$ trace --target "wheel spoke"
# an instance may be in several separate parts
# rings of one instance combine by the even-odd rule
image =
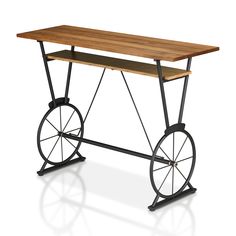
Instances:
[[[47,138],[45,138],[39,141],[41,142],[55,137],[59,135],[57,134],[52,136],[51,136]]]
[[[52,153],[54,149],[60,138],[59,136],[58,138],[50,152],[47,158],[47,160],[48,160]]]
[[[187,179],[179,169],[177,166],[175,166],[176,168],[184,179],[187,181]]]
[[[61,106],[59,107],[60,117],[60,131],[62,131],[62,119],[61,110]]]
[[[66,128],[71,119],[75,112],[75,110],[74,110],[68,120],[65,126],[62,131],[63,133]]]
[[[167,158],[171,161],[171,160],[164,150],[160,147],[161,150]]]
[[[174,162],[174,158],[175,144],[175,133],[173,133],[173,155],[172,159]]]
[[[174,167],[172,167],[172,196],[174,192]]]
[[[60,137],[61,141],[61,152],[62,162],[64,160],[63,155],[63,144],[62,137]]]
[[[58,133],[59,131],[47,118],[46,120]]]
[[[62,117],[61,106],[59,107],[60,119],[60,130],[62,133]],[[64,158],[63,157],[63,145],[62,136],[60,136],[61,144],[61,154],[62,162]]]
[[[65,132],[66,133],[68,133],[81,129],[81,128],[82,127],[78,128]]]
[[[184,146],[188,138],[189,137],[186,137],[177,155],[174,161],[176,161]]]
[[[187,160],[193,158],[193,156],[190,156],[190,157],[182,159],[176,162],[177,163]]]
[[[163,169],[170,166],[171,165],[166,165],[168,166],[164,166],[157,169],[153,170],[153,172],[156,171]]]
[[[162,187],[170,172],[173,167],[172,166],[169,170],[162,183],[158,190],[159,192]]]
[[[75,148],[77,147],[66,138],[64,137],[66,141],[70,144]]]

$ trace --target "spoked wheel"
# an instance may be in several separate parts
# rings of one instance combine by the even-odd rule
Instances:
[[[150,165],[150,177],[152,186],[157,195],[163,198],[167,198],[174,197],[183,191],[186,186],[189,182],[193,172],[195,164],[196,158],[196,154],[195,145],[192,137],[187,131],[183,130],[184,131],[176,131],[162,137],[155,148],[152,159]],[[168,164],[164,164],[156,161],[155,158],[157,157],[162,158],[170,162]]]
[[[52,165],[64,164],[68,161],[77,153],[81,143],[80,141],[70,140],[64,137],[62,137],[61,133],[70,133],[79,137],[83,137],[84,130],[83,121],[82,117],[78,109],[72,104],[67,103],[59,105],[54,108],[50,109],[44,116],[39,126],[37,136],[37,143],[39,152],[42,157],[44,161]]]

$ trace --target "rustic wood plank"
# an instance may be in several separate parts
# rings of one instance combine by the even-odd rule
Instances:
[[[134,73],[158,78],[156,65],[152,64],[145,63],[115,58],[103,56],[91,54],[78,52],[72,52],[68,50],[64,50],[62,51],[56,52],[49,54],[47,54],[47,58],[50,59],[60,60],[65,61],[79,63],[83,64],[90,65],[117,70]],[[183,70],[175,68],[166,67],[162,66],[163,74],[165,80],[171,80],[183,77],[190,74],[190,71]]]
[[[55,43],[70,45],[101,50],[149,58],[157,60],[175,61],[211,52],[219,50],[219,47],[204,45],[162,39],[140,36],[106,31],[70,26],[63,25],[19,34],[16,35],[19,37]]]

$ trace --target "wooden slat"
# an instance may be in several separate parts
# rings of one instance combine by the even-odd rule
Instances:
[[[83,64],[109,68],[110,69],[119,70],[148,76],[157,77],[157,69],[156,65],[133,61],[103,56],[85,53],[77,52],[72,52],[68,50],[63,50],[55,53],[47,54],[47,58],[50,59],[60,60],[65,61],[79,63]],[[167,67],[162,66],[163,74],[165,80],[171,80],[183,77],[190,74],[192,72],[179,69]]]
[[[16,35],[19,37],[49,42],[64,44],[107,51],[143,57],[159,60],[175,61],[211,52],[219,50],[219,47],[182,42],[148,37],[112,32],[92,29],[77,27],[63,25],[55,27],[18,34]]]

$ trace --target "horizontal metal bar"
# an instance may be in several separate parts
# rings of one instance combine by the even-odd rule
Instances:
[[[146,159],[150,160],[152,159],[152,155],[149,155],[145,154],[130,150],[115,146],[99,142],[83,138],[71,134],[63,133],[61,134],[59,134],[63,137],[74,140],[82,142],[96,146],[102,147],[108,149],[131,155]],[[156,158],[155,156],[155,161],[165,164],[169,165],[170,163],[170,161],[157,156]]]
[[[188,189],[182,192],[178,195],[175,197],[171,198],[167,198],[161,201],[156,203],[153,205],[148,206],[148,209],[151,211],[153,211],[164,206],[166,206],[166,205],[178,200],[188,195],[195,193],[197,189],[195,188],[192,188]]]

